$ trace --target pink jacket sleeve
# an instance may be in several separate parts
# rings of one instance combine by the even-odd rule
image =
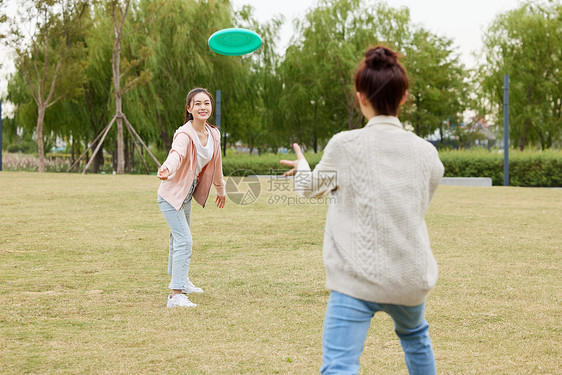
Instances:
[[[225,196],[226,195],[225,190],[225,184],[222,167],[222,158],[221,151],[219,148],[217,163],[218,165],[215,167],[219,170],[215,173],[213,181],[213,184],[217,192],[217,195],[221,196]],[[220,131],[218,139],[220,140]],[[219,144],[220,146],[220,141]]]
[[[190,140],[188,135],[182,132],[176,134],[173,141],[171,149],[166,160],[163,164],[163,166],[167,167],[171,176],[175,173],[185,158]]]

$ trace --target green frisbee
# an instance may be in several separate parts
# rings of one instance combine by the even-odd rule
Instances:
[[[222,55],[233,56],[239,56],[251,53],[258,49],[262,43],[261,37],[256,33],[250,30],[241,28],[229,28],[220,30],[211,35],[208,41],[209,48],[215,52]]]

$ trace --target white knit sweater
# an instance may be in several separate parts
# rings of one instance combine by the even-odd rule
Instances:
[[[299,162],[294,182],[296,191],[304,197],[315,197],[329,194],[334,198],[329,207],[325,228],[323,254],[327,275],[327,288],[360,299],[375,302],[414,306],[422,303],[437,281],[437,264],[432,254],[424,217],[431,200],[442,178],[444,169],[434,146],[414,134],[404,130],[398,118],[389,116],[375,116],[364,128],[336,134],[325,148],[323,158],[312,173],[306,159]]]

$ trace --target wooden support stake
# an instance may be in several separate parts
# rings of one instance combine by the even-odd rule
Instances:
[[[161,164],[157,159],[152,153],[149,149],[135,130],[129,122],[125,115],[123,114],[122,113],[123,118],[128,126],[129,128],[137,138],[142,145],[149,154],[153,159],[159,168],[160,168]]]
[[[125,123],[130,134],[131,134],[132,138],[135,148],[139,154],[139,156],[144,165],[148,175],[149,173],[150,175],[150,171],[143,156],[140,148],[137,142],[134,137],[131,127],[128,121],[125,121]],[[133,157],[134,159],[134,154]]]
[[[114,122],[118,116],[117,113],[110,122],[109,126],[106,129],[101,139],[91,157],[89,161],[81,174],[85,174],[90,165],[94,159],[94,158],[101,147],[111,127],[111,126]]]
[[[90,145],[81,155],[67,171],[68,172],[70,172],[82,159],[93,146],[96,142],[107,129],[107,128],[111,127],[111,126],[113,122],[110,122],[98,135],[92,142]]]

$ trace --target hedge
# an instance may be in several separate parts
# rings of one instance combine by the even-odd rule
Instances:
[[[239,154],[228,149],[226,157],[223,157],[223,172],[225,176],[239,176],[251,174],[260,175],[278,175],[289,169],[289,168],[281,164],[280,160],[284,159],[291,160],[295,159],[295,153],[283,154],[282,153],[276,154],[269,153],[262,155]],[[320,160],[322,154],[306,153],[305,156],[313,168]]]
[[[562,150],[532,151],[524,151],[510,150],[510,185],[525,187],[562,187]],[[439,154],[445,168],[445,177],[491,177],[493,185],[499,186],[503,185],[503,153],[498,151],[476,150],[441,150]],[[267,154],[258,156],[245,154],[238,154],[229,149],[223,160],[223,171],[225,176],[237,176],[253,174],[258,175],[278,175],[289,169],[278,162],[282,159],[294,160],[295,154]],[[25,154],[16,154],[4,153],[3,166],[5,170],[37,170],[35,160],[25,161],[30,158],[36,159],[36,156]],[[48,163],[47,170],[52,171],[67,171],[70,156],[63,154],[48,154],[47,159],[53,166]],[[322,154],[306,153],[305,155],[312,168],[319,162]],[[144,168],[139,160],[135,160],[135,173],[145,173]],[[148,157],[147,162],[151,171],[155,171],[156,167],[152,159]],[[161,162],[165,159],[165,152],[161,152],[156,155]],[[105,166],[111,170],[111,164],[108,159]]]
[[[510,150],[509,165],[510,185],[525,187],[562,187],[562,150],[532,151],[524,151]],[[482,150],[448,150],[438,152],[444,165],[446,177],[491,177],[493,185],[498,186],[503,185],[503,152]],[[278,162],[282,159],[294,159],[294,154],[286,154],[255,156],[246,155],[229,152],[223,160],[223,171],[225,176],[236,176],[252,174],[261,175],[270,175],[279,174],[288,169]],[[320,161],[321,154],[305,154],[312,168]]]
[[[536,151],[522,151],[510,150],[509,157],[509,168],[510,186],[533,187],[562,187],[562,151],[558,150]],[[445,167],[445,177],[491,177],[493,186],[503,185],[503,179],[504,157],[503,152],[475,151],[466,150],[462,151],[448,151],[440,152],[440,157]]]

